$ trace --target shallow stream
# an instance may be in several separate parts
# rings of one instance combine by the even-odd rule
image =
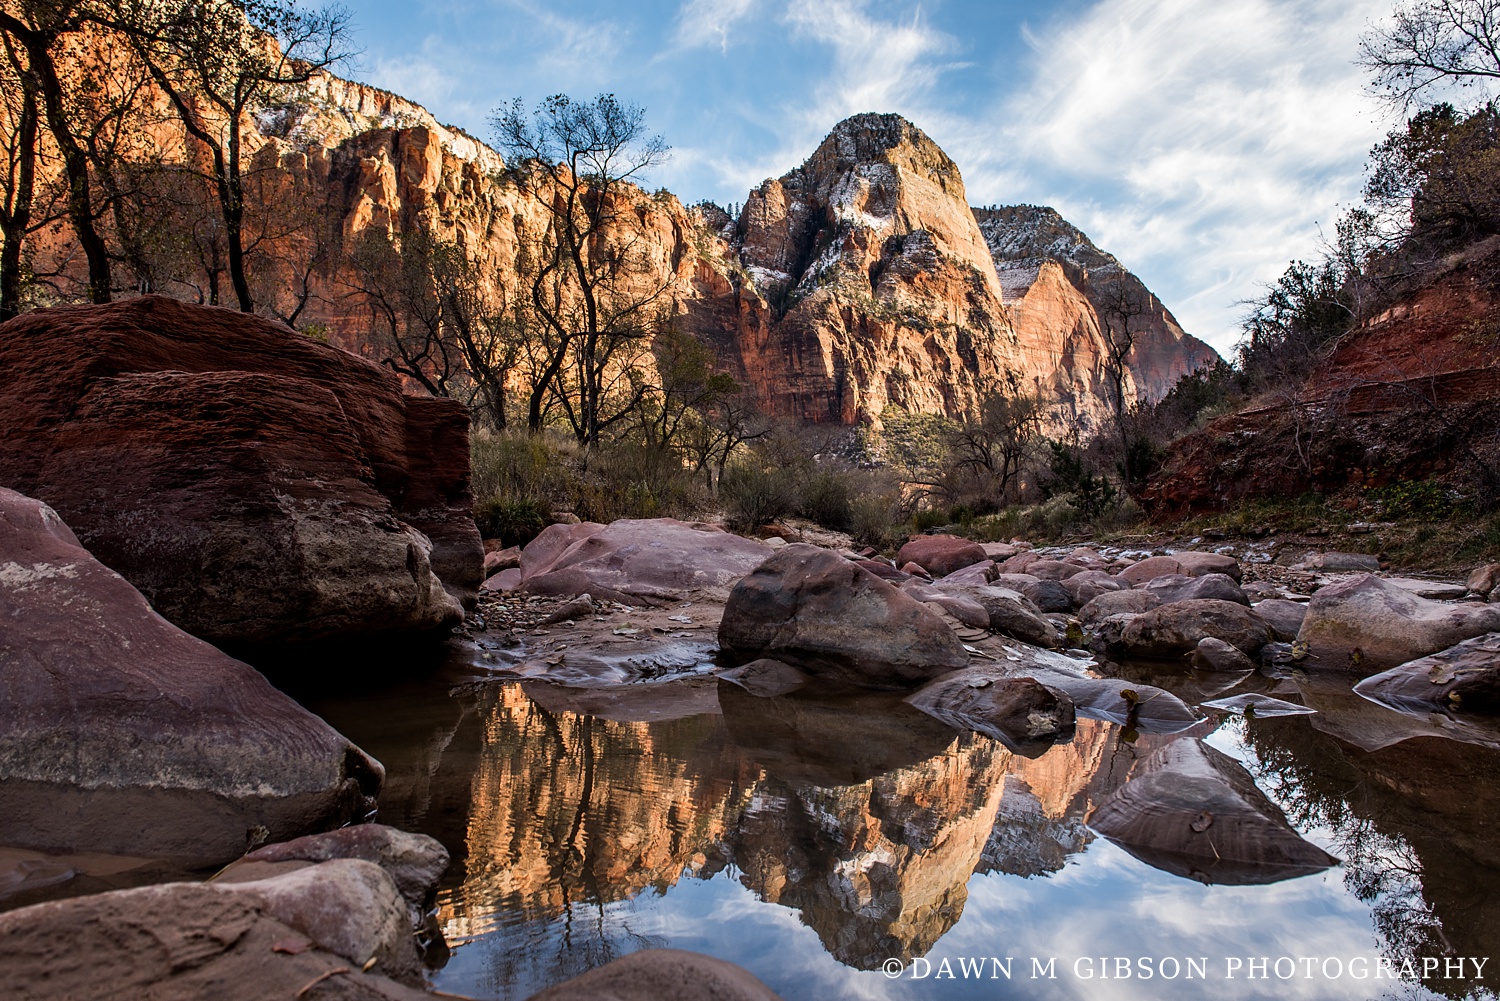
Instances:
[[[708,953],[744,965],[785,998],[1268,998],[1493,997],[1500,961],[1500,750],[1447,738],[1437,725],[1402,717],[1352,696],[1347,678],[1237,679],[1166,672],[1136,679],[1170,688],[1191,704],[1247,690],[1272,691],[1319,708],[1319,715],[1247,719],[1219,714],[1178,735],[1139,733],[1114,723],[1080,719],[1074,739],[1028,758],[987,737],[952,730],[888,697],[759,699],[712,677],[632,687],[614,694],[490,680],[458,660],[432,677],[355,696],[309,700],[309,705],[388,767],[380,821],[437,836],[454,856],[438,900],[451,954],[435,976],[436,988],[480,998],[517,999],[639,948],[672,947]],[[1239,761],[1300,834],[1341,861],[1316,871],[1198,862],[1165,852],[1129,851],[1092,831],[1086,821],[1147,756],[1179,740],[1201,740]]]

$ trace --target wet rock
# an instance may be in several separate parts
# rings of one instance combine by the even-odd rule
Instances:
[[[1373,573],[1380,570],[1380,562],[1378,557],[1372,555],[1336,552],[1325,552],[1321,553],[1309,553],[1302,562],[1293,569],[1315,570],[1332,573],[1345,572],[1366,572]]]
[[[1070,612],[1073,608],[1072,598],[1061,582],[1053,580],[1039,580],[1032,583],[1023,584],[1020,589],[1022,594],[1043,612]]]
[[[1446,650],[1414,660],[1363,680],[1354,689],[1364,697],[1402,711],[1420,711],[1433,708],[1459,712],[1500,713],[1500,632],[1494,632],[1466,640]]]
[[[1271,628],[1248,608],[1237,603],[1213,599],[1193,599],[1162,606],[1139,615],[1126,629],[1120,643],[1127,655],[1143,657],[1169,657],[1192,652],[1205,636],[1221,639],[1245,653],[1254,654],[1271,639]]]
[[[383,368],[257,316],[145,295],[111,305],[59,307],[34,311],[0,325],[0,425],[7,433],[0,459],[0,481],[53,506],[97,559],[129,580],[162,616],[192,634],[220,643],[276,643],[385,632],[423,632],[459,623],[483,579],[483,549],[471,515],[467,410],[455,400],[403,396],[398,378]]]
[[[1466,585],[1468,591],[1485,596],[1491,595],[1500,583],[1500,563],[1477,567],[1467,578]]]
[[[408,1001],[427,998],[406,905],[389,874],[371,862],[343,858],[258,881],[242,883],[171,883],[50,902],[0,914],[0,996],[31,1001],[71,1001],[78,998],[129,997],[181,1001],[210,997],[227,1001],[262,1001],[266,998],[291,998],[313,981],[326,977],[330,996]]]
[[[1162,600],[1159,595],[1143,589],[1133,589],[1101,594],[1083,605],[1078,614],[1080,621],[1086,625],[1090,625],[1108,617],[1122,614],[1137,615],[1162,606]]]
[[[1091,639],[1090,648],[1099,653],[1106,653],[1119,647],[1126,629],[1140,613],[1116,613],[1097,618],[1090,623]]]
[[[0,811],[0,843],[36,849],[142,855],[212,866],[237,858],[258,838],[286,839],[345,823],[366,814],[381,783],[383,769],[333,729],[271,686],[260,673],[161,619],[131,585],[88,555],[50,507],[0,487],[0,622],[7,623],[0,670],[0,774],[5,777],[5,809]]]
[[[1246,654],[1223,640],[1213,637],[1203,637],[1193,651],[1192,666],[1200,670],[1219,672],[1249,672],[1254,670],[1256,665]]]
[[[266,846],[250,853],[223,871],[216,879],[222,883],[254,881],[256,867],[293,862],[312,864],[339,859],[357,859],[376,864],[389,875],[408,904],[420,911],[428,907],[435,896],[439,880],[450,864],[449,854],[439,841],[425,835],[406,832],[380,824],[362,824]]]
[[[670,949],[650,949],[633,953],[534,995],[529,1001],[779,1001],[778,996],[747,971],[733,964],[700,954]]]
[[[541,595],[580,595],[584,593],[621,603],[668,602],[699,594],[722,598],[733,584],[776,551],[758,541],[732,535],[713,525],[680,522],[674,519],[620,520],[608,525],[551,526],[522,552],[523,590]]]
[[[1275,598],[1259,601],[1252,609],[1271,627],[1274,639],[1281,642],[1292,642],[1296,640],[1307,613],[1307,606],[1301,603]]]
[[[1074,701],[1076,715],[1123,724],[1144,733],[1175,734],[1197,725],[1201,719],[1177,696],[1158,687],[1112,678],[1094,678],[1077,673],[1073,665],[1050,667],[1026,665],[1024,673],[1052,690],[1063,693]]]
[[[1257,788],[1252,777],[1233,759],[1198,740],[1182,739],[1169,743],[1146,759],[1131,778],[1089,817],[1090,826],[1150,866],[1210,884],[1243,885],[1266,884],[1313,873],[1338,864],[1338,860],[1302,838],[1291,828],[1281,810]]]
[[[1242,572],[1238,562],[1232,557],[1220,554],[1190,551],[1175,553],[1172,558],[1176,560],[1181,568],[1180,573],[1192,577],[1198,577],[1210,574],[1221,574],[1229,576],[1237,583],[1243,579]]]
[[[1330,666],[1346,666],[1352,662],[1365,667],[1384,668],[1439,652],[1477,635],[1500,630],[1500,607],[1465,604],[1453,605],[1422,599],[1371,574],[1324,587],[1314,594],[1298,637],[1320,661]]]
[[[1084,571],[1087,567],[1074,563],[1043,559],[1032,562],[1026,568],[1027,573],[1041,580],[1054,581],[1062,581]]]
[[[789,694],[805,687],[811,680],[808,675],[794,667],[776,660],[760,659],[738,667],[719,671],[718,677],[737,685],[754,695],[765,699]]]
[[[886,582],[830,552],[806,545],[791,545],[778,552],[737,583],[727,601],[718,636],[723,655],[734,665],[765,657],[788,661],[813,674],[829,673],[855,683],[885,687],[912,686],[968,664],[968,656],[958,638],[937,614]]]
[[[1138,586],[1157,577],[1171,574],[1175,575],[1183,573],[1182,566],[1176,559],[1166,556],[1159,556],[1146,558],[1121,571],[1118,576],[1133,587]]]
[[[1178,574],[1166,574],[1154,578],[1143,585],[1142,589],[1159,596],[1163,605],[1188,600],[1211,599],[1229,601],[1249,606],[1250,600],[1231,577],[1221,573],[1210,573],[1194,577]]]
[[[1273,718],[1297,715],[1315,715],[1317,710],[1259,693],[1249,693],[1231,697],[1203,702],[1205,708],[1214,708],[1250,718]]]
[[[941,577],[977,563],[988,562],[989,558],[980,545],[969,540],[949,535],[932,535],[915,538],[903,545],[898,553],[895,562],[899,567],[909,562],[917,564],[934,577]]]
[[[1046,747],[1074,727],[1074,705],[1067,695],[1050,689],[1034,679],[1024,677],[1002,678],[971,676],[964,670],[925,686],[905,701],[955,728],[967,728],[997,739],[1013,750]]]
[[[1043,617],[1039,609],[1021,593],[1005,588],[988,585],[956,585],[944,583],[937,588],[962,595],[972,600],[984,609],[988,618],[988,629],[1037,646],[1053,648],[1059,645],[1060,637],[1055,627]]]

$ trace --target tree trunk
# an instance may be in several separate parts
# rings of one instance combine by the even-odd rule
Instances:
[[[22,247],[30,222],[33,194],[36,147],[38,128],[38,111],[34,81],[29,74],[23,77],[22,112],[16,137],[18,166],[15,189],[4,215],[4,246],[0,253],[0,323],[20,313]]]

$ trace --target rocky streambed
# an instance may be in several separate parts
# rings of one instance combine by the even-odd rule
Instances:
[[[1484,996],[1500,923],[1499,728],[1500,566],[1452,582],[1401,575],[1358,553],[1272,554],[1265,542],[1138,550],[916,537],[890,559],[835,538],[745,540],[712,525],[662,520],[552,526],[523,550],[486,552],[469,519],[461,414],[405,398],[385,372],[253,318],[150,299],[98,309],[45,311],[0,327],[0,358],[16,376],[0,390],[10,447],[1,461],[0,532],[0,992],[9,997],[424,997],[434,988],[476,997],[1037,997],[1031,961],[1059,972],[1057,996],[1073,996],[1104,969],[1135,978],[1149,958],[1153,992],[1199,996],[1211,968],[1216,995],[1263,996],[1243,964],[1316,961],[1309,997]],[[1017,977],[940,976],[978,961],[1018,965]],[[53,380],[37,345],[79,362]]]

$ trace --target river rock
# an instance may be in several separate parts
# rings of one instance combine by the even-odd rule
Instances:
[[[39,502],[0,487],[0,622],[6,623],[0,674],[0,774],[5,777],[5,809],[0,811],[0,844],[54,851],[97,852],[177,859],[195,865],[221,865],[240,855],[257,840],[291,838],[360,818],[370,809],[383,777],[383,768],[333,729],[271,686],[258,671],[178,629],[154,612],[140,593],[86,552],[53,510]]]
[[[1210,599],[1229,601],[1249,606],[1251,600],[1229,575],[1214,572],[1198,576],[1189,576],[1181,574],[1168,574],[1156,577],[1142,585],[1142,589],[1159,596],[1163,605],[1187,600]]]
[[[450,863],[449,853],[437,840],[425,835],[401,831],[381,824],[362,824],[266,846],[249,853],[223,871],[216,879],[225,882],[245,882],[263,878],[256,875],[290,863],[300,863],[302,867],[337,859],[357,859],[376,864],[392,878],[398,890],[411,907],[422,911],[432,903],[440,879]]]
[[[1125,589],[1127,585],[1116,577],[1100,570],[1086,570],[1062,581],[1062,586],[1069,596],[1073,609],[1080,609],[1091,600],[1101,594]]]
[[[1132,589],[1100,594],[1083,605],[1078,614],[1080,621],[1086,625],[1090,625],[1108,617],[1122,614],[1137,615],[1162,606],[1162,600],[1159,595],[1143,589]]]
[[[146,295],[110,305],[38,309],[0,325],[0,425],[5,431],[0,483],[42,500],[59,512],[90,552],[137,587],[161,615],[195,635],[222,643],[270,643],[398,631],[426,631],[459,623],[483,579],[483,549],[472,518],[466,409],[455,400],[403,396],[399,379],[386,369],[257,316]]]
[[[1237,885],[1266,884],[1316,872],[1338,864],[1338,860],[1296,834],[1279,808],[1258,789],[1249,773],[1230,757],[1196,739],[1179,739],[1167,744],[1137,766],[1136,773],[1089,817],[1089,825],[1136,857],[1154,867],[1206,883]]]
[[[981,547],[988,558],[997,563],[1002,562],[1018,554],[1021,550],[1012,543],[982,543]]]
[[[598,598],[625,603],[666,603],[697,595],[721,600],[736,581],[767,559],[775,550],[758,541],[732,535],[715,526],[667,519],[620,520],[608,525],[551,526],[521,553],[522,589],[541,595],[580,595],[587,592]]]
[[[1500,607],[1474,604],[1447,604],[1421,598],[1372,575],[1365,575],[1322,588],[1314,594],[1298,637],[1315,657],[1333,666],[1344,666],[1354,658],[1363,666],[1383,669],[1447,649],[1467,639],[1500,629]]]
[[[990,560],[982,546],[969,540],[949,535],[930,535],[915,538],[903,545],[894,560],[899,567],[909,562],[918,564],[935,578],[945,576],[955,571]]]
[[[1181,573],[1191,577],[1196,577],[1211,574],[1222,574],[1231,578],[1237,583],[1243,580],[1242,568],[1233,557],[1220,554],[1191,551],[1175,553],[1172,558],[1176,560],[1181,568]]]
[[[1056,629],[1024,595],[1011,589],[988,585],[969,585],[941,583],[935,587],[965,596],[983,607],[988,615],[988,629],[1037,646],[1055,649],[1061,642]]]
[[[1183,573],[1182,566],[1175,558],[1167,556],[1155,556],[1140,561],[1122,570],[1118,576],[1133,587],[1141,585],[1157,577],[1170,574],[1178,575]]]
[[[725,961],[694,953],[667,949],[649,949],[633,953],[534,995],[529,1001],[779,1001],[779,997],[746,970]]]
[[[1056,581],[1061,581],[1080,573],[1089,568],[1080,564],[1046,559],[1032,562],[1026,568],[1027,573],[1041,580]]]
[[[1006,574],[1021,574],[1026,572],[1026,568],[1032,563],[1039,561],[1045,558],[1034,552],[1026,551],[1017,554],[997,564],[999,572]]]
[[[1128,655],[1143,657],[1169,657],[1192,652],[1204,637],[1220,638],[1246,654],[1254,654],[1271,639],[1270,627],[1248,608],[1237,603],[1213,599],[1192,599],[1165,605],[1137,616],[1122,634],[1121,645]]]
[[[956,728],[967,728],[994,738],[1014,750],[1046,746],[1074,728],[1075,717],[1073,701],[1067,695],[1048,688],[1034,679],[1023,677],[1002,678],[970,677],[965,670],[926,685],[907,699],[908,703]]]
[[[1411,661],[1365,679],[1355,686],[1355,691],[1365,697],[1403,711],[1422,711],[1437,708],[1449,711],[1500,713],[1500,632],[1493,632],[1466,640],[1446,650]]]
[[[520,547],[513,546],[504,549],[487,552],[484,559],[484,569],[486,578],[509,569],[520,568]]]
[[[377,864],[341,858],[251,883],[170,883],[49,902],[0,914],[0,995],[18,1001],[72,1001],[83,998],[150,998],[154,1001],[261,1001],[265,999],[322,996],[395,1001],[427,1000],[407,908],[393,881]],[[330,982],[326,990],[301,996],[298,992],[325,975]]]
[[[1054,580],[1040,580],[1020,586],[1021,593],[1043,612],[1070,612],[1073,608],[1072,598],[1062,582]]]
[[[1308,553],[1303,562],[1293,567],[1295,569],[1316,570],[1330,573],[1349,572],[1366,572],[1373,573],[1380,570],[1380,562],[1378,557],[1372,555],[1336,552],[1317,553]]]
[[[1192,666],[1200,670],[1219,672],[1236,672],[1245,673],[1255,670],[1256,664],[1247,655],[1229,643],[1215,637],[1203,637],[1193,651]]]
[[[1254,611],[1271,627],[1274,639],[1281,642],[1292,642],[1296,640],[1307,613],[1307,606],[1302,603],[1276,598],[1261,601],[1252,606]]]
[[[888,583],[831,552],[799,543],[778,551],[735,585],[728,598],[718,634],[721,650],[732,665],[766,657],[786,661],[812,673],[832,673],[855,683],[880,687],[909,687],[966,665],[969,658],[957,636],[936,613]]]
[[[1466,583],[1468,591],[1478,594],[1487,596],[1491,595],[1500,583],[1500,563],[1495,563],[1476,568],[1468,577]]]
[[[902,585],[901,590],[921,602],[935,604],[962,624],[971,628],[989,629],[989,615],[986,608],[971,598],[951,589],[942,589],[912,581]]]

